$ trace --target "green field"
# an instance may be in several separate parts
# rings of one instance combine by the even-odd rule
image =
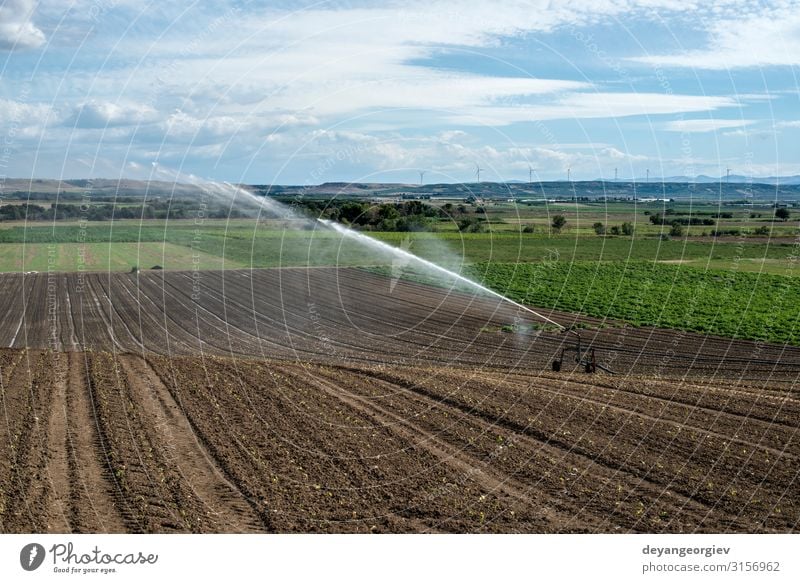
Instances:
[[[443,221],[433,231],[407,232],[368,232],[370,236],[457,271],[464,271],[517,301],[604,318],[621,319],[636,325],[650,325],[718,334],[726,336],[800,344],[797,327],[800,310],[797,222],[773,223],[770,209],[761,209],[762,217],[753,217],[754,209],[739,210],[718,222],[719,228],[741,228],[741,235],[717,237],[705,236],[661,237],[663,229],[646,221],[640,207],[622,203],[615,205],[567,204],[524,208],[498,204],[486,209],[487,227],[483,232],[460,232]],[[325,266],[391,266],[392,255],[371,250],[324,227],[283,220],[238,220],[230,221],[205,221],[199,225],[192,220],[99,222],[82,225],[67,223],[22,225],[5,223],[0,228],[0,271],[129,271],[133,267],[189,270],[252,267]],[[598,236],[590,226],[597,219],[609,224],[636,219],[634,236]],[[569,222],[559,234],[547,227],[553,212],[563,212]],[[755,237],[747,230],[762,222],[771,226],[773,238]],[[674,208],[676,213],[694,211],[705,217],[719,209],[711,205],[702,210]],[[534,233],[520,233],[520,225],[535,224]]]
[[[704,271],[679,265],[654,264],[650,262],[602,263],[575,262],[571,264],[487,264],[474,267],[484,284],[519,302],[598,317],[624,320],[634,325],[644,325],[709,333],[732,337],[800,345],[800,285],[795,277],[715,270]]]
[[[485,263],[466,266],[460,273],[518,302],[528,305],[628,323],[635,326],[650,326],[706,333],[735,338],[800,345],[800,283],[797,276],[762,274],[733,270],[702,270],[679,264],[662,264],[640,261],[620,262],[554,261],[537,263]],[[407,266],[398,275],[404,279],[481,295],[481,291],[456,281],[438,277],[412,266]],[[389,268],[381,266],[365,268],[373,272],[389,276]],[[800,276],[800,263],[796,270]]]
[[[198,252],[206,255],[210,265],[216,267],[223,257],[227,266],[268,267],[284,266],[373,265],[391,262],[391,257],[366,251],[362,246],[325,229],[299,230],[276,223],[239,222],[229,225],[212,224],[198,227],[191,221],[173,221],[142,225],[99,223],[84,229],[68,225],[24,227],[16,226],[0,230],[0,243],[12,257],[0,261],[0,270],[17,272],[20,268],[19,251],[15,251],[14,243],[73,245],[81,241],[114,247],[125,244],[119,252],[110,252],[118,259],[93,262],[100,269],[125,269],[136,263],[123,258],[143,252],[147,257],[137,262],[145,268],[163,244],[176,258],[164,267],[177,269],[186,268],[185,255]],[[629,237],[577,235],[568,231],[558,235],[528,234],[507,231],[476,233],[446,232],[370,232],[370,236],[396,246],[401,246],[420,256],[450,267],[468,263],[525,263],[557,260],[561,262],[587,261],[592,262],[637,261],[681,263],[702,269],[710,268],[781,274],[792,270],[791,257],[797,253],[793,240],[788,238],[774,240],[768,243],[746,237],[731,237],[663,240],[652,236],[636,235]],[[59,263],[65,271],[72,269],[68,260]],[[218,258],[217,264],[210,257]]]
[[[71,243],[48,244],[44,243],[22,244],[18,243],[4,244],[0,246],[0,272],[56,271],[61,272],[88,271],[130,271],[134,266],[144,270],[157,266],[166,269],[181,270],[204,269],[220,269],[223,265],[222,257],[194,251],[190,248],[169,243],[145,242],[141,243],[89,243],[85,244]],[[231,268],[244,266],[230,261],[224,267]]]

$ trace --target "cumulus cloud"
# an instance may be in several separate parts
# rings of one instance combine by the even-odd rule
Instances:
[[[0,6],[0,50],[29,49],[37,48],[44,44],[46,35],[33,22],[33,16],[35,5],[34,0],[5,0]]]
[[[648,159],[648,157],[643,155],[633,154],[625,152],[613,147],[606,147],[599,150],[600,153],[603,158],[616,161],[643,161]]]
[[[157,115],[156,111],[151,107],[144,105],[132,103],[116,103],[108,101],[90,100],[76,107],[65,121],[65,125],[86,129],[94,129],[112,127],[131,126],[154,120]]]
[[[527,177],[529,167],[535,167],[538,175],[544,177],[562,177],[568,168],[578,173],[601,176],[603,168],[616,165],[627,166],[650,159],[640,154],[626,152],[604,144],[586,144],[582,149],[571,143],[566,149],[556,144],[520,144],[510,143],[494,145],[450,140],[443,140],[441,135],[409,137],[394,135],[380,137],[357,132],[316,130],[302,146],[300,156],[324,159],[346,159],[349,164],[360,164],[367,168],[382,171],[423,168],[445,180],[470,180],[477,163],[486,170],[486,180],[501,180]]]

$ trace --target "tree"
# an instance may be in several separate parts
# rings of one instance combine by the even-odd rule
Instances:
[[[683,234],[683,227],[678,221],[672,223],[669,235],[673,237],[681,237]]]
[[[459,221],[458,227],[460,232],[467,232],[478,233],[483,232],[484,228],[483,222],[473,217],[471,218],[465,218]]]
[[[616,236],[620,235],[621,234],[619,226],[615,225],[613,225],[610,229],[610,234]]]
[[[595,222],[592,227],[594,231],[597,235],[604,235],[605,233],[605,227],[603,223],[601,222]]]
[[[622,234],[626,236],[632,236],[634,233],[634,227],[632,223],[628,222],[624,222],[621,227]]]
[[[567,219],[562,215],[555,215],[552,220],[552,227],[555,232],[559,232],[566,225]]]
[[[379,207],[377,214],[379,218],[383,220],[392,220],[396,219],[400,217],[400,212],[392,205],[388,204],[384,204]]]
[[[530,224],[527,224],[527,226],[526,224],[522,230],[522,233],[534,233],[534,226]]]
[[[361,203],[355,202],[348,202],[340,207],[340,219],[348,223],[352,223],[361,218],[364,213],[365,208]]]
[[[782,207],[776,209],[775,213],[775,217],[783,221],[787,221],[791,215],[789,209]]]

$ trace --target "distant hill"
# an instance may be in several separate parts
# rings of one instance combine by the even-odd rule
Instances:
[[[650,182],[638,181],[589,181],[513,182],[447,183],[427,184],[330,182],[311,186],[258,184],[241,186],[257,194],[276,197],[307,197],[320,198],[343,197],[376,198],[425,197],[463,199],[470,197],[500,199],[530,199],[534,200],[584,198],[690,198],[731,201],[745,199],[763,201],[785,200],[800,201],[800,176],[760,180],[776,182],[749,182],[738,176],[731,176],[730,183],[709,177],[702,176],[691,180],[679,180],[685,177],[671,177],[664,182],[650,178]],[[101,179],[83,180],[43,180],[7,179],[0,183],[0,204],[5,200],[52,200],[57,196],[63,200],[81,200],[85,195],[95,200],[122,198],[159,197],[193,198],[204,195],[204,189],[196,185],[174,182]]]
[[[1,198],[24,199],[51,199],[58,195],[63,195],[67,198],[73,199],[85,196],[103,198],[118,196],[122,197],[161,196],[193,196],[202,192],[199,188],[190,184],[161,181],[152,181],[104,179],[88,179],[62,180],[40,179],[7,179],[0,184],[0,194]]]
[[[554,199],[562,200],[577,197],[595,199],[604,197],[630,199],[636,198],[719,199],[726,201],[745,199],[763,201],[786,200],[800,200],[800,184],[781,183],[779,187],[764,183],[735,183],[674,181],[666,182],[598,181],[510,182],[504,183],[490,182],[455,184],[430,184],[420,185],[376,183],[354,185],[338,183],[328,183],[311,187],[274,186],[258,185],[249,187],[263,194],[273,196],[290,196],[327,197],[336,196],[389,197],[416,196],[463,199],[468,197],[500,199],[531,199],[535,200]]]
[[[711,183],[750,184],[785,185],[796,185],[800,184],[800,175],[773,177],[750,177],[742,175],[732,175],[729,178],[725,176],[719,177],[713,177],[705,175],[699,175],[694,177],[682,176],[674,176],[666,177],[662,179],[650,177],[649,182],[703,183],[704,184]],[[639,183],[643,183],[647,182],[647,178],[639,178],[634,180]]]

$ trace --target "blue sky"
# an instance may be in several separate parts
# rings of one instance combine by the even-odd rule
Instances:
[[[126,0],[0,0],[0,176],[44,178],[113,177],[159,178],[178,173],[212,179],[254,183],[313,184],[328,181],[418,181],[422,169],[427,182],[472,182],[478,164],[484,180],[527,179],[529,166],[540,179],[588,179],[639,176],[722,175],[728,167],[736,174],[759,176],[800,174],[800,99],[797,74],[800,61],[800,6],[795,2],[637,0],[461,2],[153,2]]]

